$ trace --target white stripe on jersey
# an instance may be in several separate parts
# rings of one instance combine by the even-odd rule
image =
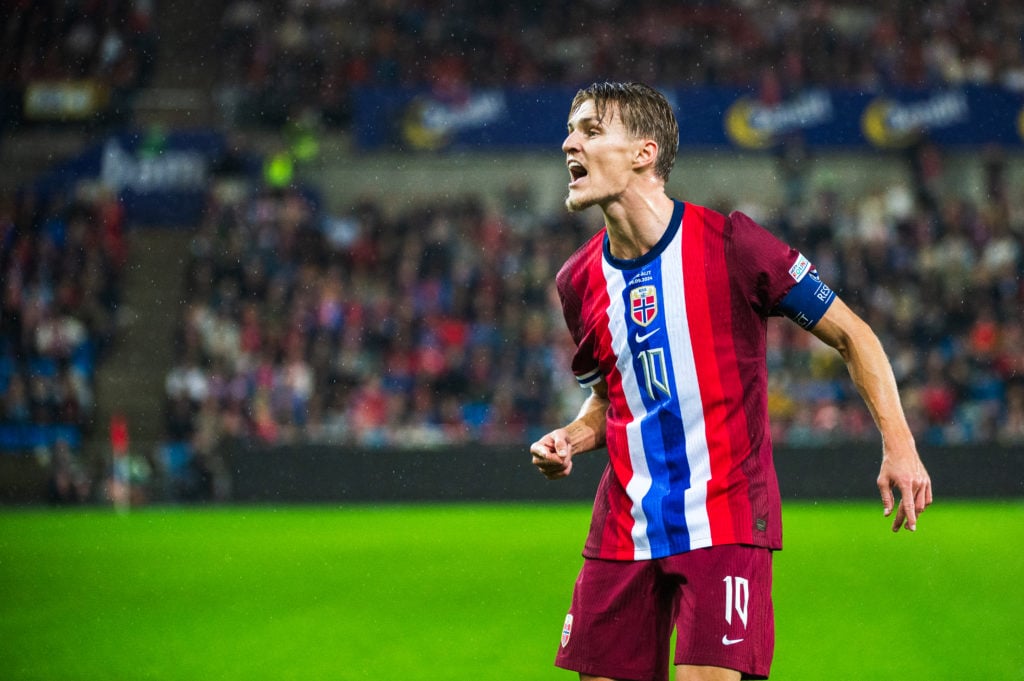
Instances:
[[[710,460],[704,418],[704,408],[700,393],[687,315],[681,252],[682,227],[677,234],[660,259],[665,312],[671,311],[674,324],[668,325],[669,350],[674,372],[674,383],[684,428],[688,464],[690,471],[690,486],[685,493],[685,514],[692,550],[711,545],[710,525],[707,510],[707,485],[711,477]]]
[[[646,457],[641,428],[646,409],[640,396],[640,387],[635,373],[626,320],[629,314],[623,301],[625,282],[622,272],[612,267],[603,258],[602,263],[610,303],[608,312],[611,341],[622,383],[624,395],[633,418],[626,428],[630,460],[633,474],[626,487],[626,491],[632,503],[631,512],[634,522],[631,532],[634,545],[634,560],[650,559],[652,553],[647,533],[648,521],[642,506],[643,499],[650,489],[652,481]]]

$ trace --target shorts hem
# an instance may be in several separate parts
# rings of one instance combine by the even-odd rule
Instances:
[[[689,660],[680,662],[673,662],[673,666],[689,665],[694,666],[709,666],[729,669],[740,672],[742,680],[763,680],[769,678],[769,670],[752,670],[738,664],[724,664],[720,661],[712,660]]]
[[[655,672],[639,673],[635,670],[629,669],[606,667],[593,667],[586,664],[577,664],[571,661],[556,661],[555,666],[562,669],[592,676],[612,678],[622,681],[658,681],[662,679],[667,679],[667,671],[660,675]]]

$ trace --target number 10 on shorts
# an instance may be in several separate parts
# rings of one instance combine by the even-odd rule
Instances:
[[[734,612],[738,615],[745,629],[747,622],[749,599],[749,584],[746,578],[735,576],[728,576],[723,579],[725,586],[725,619],[728,624],[732,625]]]

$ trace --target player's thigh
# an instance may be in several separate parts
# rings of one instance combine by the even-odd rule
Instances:
[[[673,624],[673,591],[666,586],[656,563],[652,561],[606,561],[587,559],[580,573],[563,629],[561,645],[556,658],[556,666],[580,672],[582,678],[639,679],[654,681],[666,681],[670,664],[669,646]]]
[[[741,671],[745,678],[767,677],[774,646],[774,617],[771,596],[772,572],[772,553],[767,549],[736,545],[728,545],[697,550],[666,559],[679,580],[676,626],[678,632],[675,665],[718,668]],[[684,671],[680,679],[736,678],[736,675],[719,677],[713,669]]]

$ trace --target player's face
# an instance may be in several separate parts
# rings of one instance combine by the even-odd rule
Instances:
[[[568,134],[562,145],[570,175],[566,207],[571,211],[579,211],[594,205],[606,205],[624,193],[633,177],[633,165],[638,149],[638,141],[628,134],[614,105],[608,106],[603,119],[599,119],[594,101],[587,100],[571,113],[567,126]]]

